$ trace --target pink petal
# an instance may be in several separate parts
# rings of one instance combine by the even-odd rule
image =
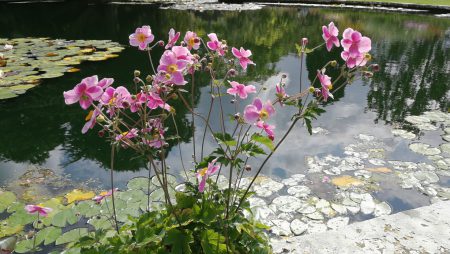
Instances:
[[[259,113],[254,105],[247,105],[244,110],[244,119],[247,121],[245,122],[252,123],[259,119]]]
[[[353,29],[349,28],[348,28],[344,30],[343,34],[343,38],[346,39],[351,39],[351,36],[354,31]]]
[[[248,93],[256,93],[256,87],[252,85],[249,85],[244,88],[247,94]]]
[[[89,88],[88,88],[86,92],[93,100],[97,100],[102,96],[103,92],[103,90],[98,86],[94,86]]]
[[[256,100],[255,98],[252,104],[257,108],[258,112],[259,111],[261,110],[263,106],[262,102],[260,98],[256,98]]]
[[[371,39],[367,37],[362,37],[358,45],[359,47],[359,51],[363,53],[363,52],[365,53],[370,51],[371,49]]]
[[[172,82],[176,85],[184,85],[188,82],[185,81],[183,76],[181,72],[175,72],[173,73],[172,74]]]
[[[250,50],[246,50],[242,47],[241,46],[240,51],[241,56],[247,58],[251,56],[252,54]]]
[[[233,46],[232,51],[233,55],[238,58],[241,58],[242,56],[239,50],[234,47]]]
[[[76,103],[80,98],[81,95],[75,92],[75,90],[70,90],[66,92],[63,92],[64,97],[65,101],[66,104],[68,105]]]
[[[235,95],[234,96],[237,94],[237,90],[234,88],[229,88],[228,90],[227,88],[227,93],[231,95]]]
[[[203,177],[199,185],[199,192],[203,192],[205,187],[206,181],[206,177],[207,176]]]
[[[79,102],[81,107],[81,108],[85,109],[85,110],[89,108],[92,103],[92,99],[91,98],[87,98],[85,99],[81,98]]]

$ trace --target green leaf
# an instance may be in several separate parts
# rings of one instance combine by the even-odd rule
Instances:
[[[256,142],[264,145],[270,149],[272,151],[274,151],[274,148],[273,141],[267,137],[260,135],[262,134],[254,133],[250,139]]]
[[[226,133],[225,134],[219,133],[214,133],[213,136],[221,142],[218,142],[226,145],[229,146],[235,146],[237,145],[237,141],[233,139],[233,138],[230,134]]]
[[[312,135],[312,128],[311,121],[310,119],[305,117],[305,119],[304,117],[305,123],[307,127],[307,129],[310,135]]]
[[[30,240],[25,240],[18,242],[17,243],[14,250],[15,253],[25,253],[33,251],[34,239],[28,239]],[[39,243],[36,243],[36,248],[38,244]],[[38,250],[37,248],[35,249]]]
[[[255,157],[256,155],[265,154],[266,154],[264,150],[260,147],[257,145],[253,143],[246,143],[241,145],[241,149],[247,156],[251,156]]]
[[[164,238],[164,243],[171,246],[171,253],[174,254],[188,254],[192,253],[192,252],[189,245],[193,243],[194,239],[192,235],[192,232],[187,231],[183,231],[176,229],[172,229],[167,232],[167,235],[165,239]]]
[[[54,215],[52,221],[52,225],[59,227],[65,227],[67,223],[68,224],[71,225],[76,223],[78,220],[78,218],[75,213],[74,210],[70,209],[69,209],[62,211]]]
[[[16,201],[16,197],[14,193],[10,192],[4,192],[0,191],[0,213],[1,213],[10,206],[10,205]]]
[[[193,204],[196,202],[196,198],[192,196],[187,195],[181,192],[177,192],[175,195],[177,203],[177,207],[182,208],[180,209],[192,208]]]
[[[79,239],[84,236],[88,235],[88,229],[86,228],[76,228],[65,233],[56,239],[56,240],[55,244],[58,245],[64,244],[77,241]]]
[[[58,237],[61,236],[62,232],[61,228],[55,227],[47,227],[37,232],[36,237],[36,242],[42,243],[43,241],[45,246],[52,243],[55,242]]]
[[[218,254],[223,253],[227,253],[227,250],[225,242],[225,237],[221,235],[213,230],[209,230],[205,231],[201,231],[201,244],[204,253],[212,253],[210,254],[216,253]]]

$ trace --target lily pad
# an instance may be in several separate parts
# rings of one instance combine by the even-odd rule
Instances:
[[[351,176],[345,175],[344,176],[333,178],[331,181],[333,184],[341,188],[348,188],[354,186],[360,186],[364,184],[362,181]]]
[[[68,209],[58,213],[53,216],[52,223],[55,226],[60,227],[64,227],[68,224],[69,225],[75,224],[78,220],[79,219],[76,215],[73,209]]]
[[[76,228],[65,233],[56,239],[55,244],[58,245],[64,244],[77,241],[79,239],[84,236],[88,235],[88,229],[86,228]]]
[[[1,213],[6,209],[7,209],[9,205],[10,205],[16,201],[16,197],[14,193],[10,192],[8,192],[0,191],[0,213]]]
[[[43,245],[48,245],[56,241],[57,238],[61,236],[62,232],[61,228],[55,227],[47,227],[43,229],[38,231],[36,235],[36,242],[39,242],[39,244],[43,242],[45,244]]]
[[[65,196],[69,204],[74,202],[77,201],[88,200],[92,199],[95,195],[95,193],[91,191],[84,192],[80,190],[76,189],[75,189],[69,193],[68,192]]]

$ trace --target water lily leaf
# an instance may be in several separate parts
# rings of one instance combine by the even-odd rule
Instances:
[[[178,184],[177,181],[176,177],[170,174],[167,174],[167,181],[168,185],[172,187],[173,189]],[[159,182],[157,177],[155,176],[154,175],[151,179],[152,183],[156,186],[159,187],[162,185]],[[161,180],[162,182],[162,176],[160,176]]]
[[[96,216],[88,220],[89,225],[90,224],[97,230],[103,229],[104,230],[112,228],[111,220],[108,219],[107,216]]]
[[[132,179],[127,183],[128,190],[142,190],[146,193],[148,189],[149,185],[149,179],[146,177],[136,177]],[[150,182],[150,191],[154,190],[155,189],[155,185],[154,184]]]
[[[0,88],[0,100],[5,99],[7,99],[17,97],[17,94],[13,93],[11,90],[4,88]]]
[[[75,212],[76,215],[77,213],[86,217],[90,217],[95,216],[101,213],[101,206],[93,201],[83,201],[74,206],[73,208]]]
[[[84,236],[88,235],[88,229],[86,228],[76,228],[65,233],[56,239],[56,240],[55,244],[58,245],[64,244],[77,241],[79,239]]]
[[[367,169],[368,171],[378,173],[391,173],[392,171],[392,170],[386,167],[380,167],[378,168],[371,168]]]
[[[19,253],[26,253],[32,251],[33,251],[34,240],[32,239],[28,239],[30,240],[25,240],[17,242],[14,252]],[[35,251],[39,249],[37,248],[36,248]],[[38,245],[36,242],[36,246]]]
[[[352,186],[358,186],[363,185],[363,182],[351,176],[345,175],[344,176],[333,178],[331,181],[333,184],[339,187],[346,188],[348,188]]]
[[[36,237],[36,241],[40,243],[44,242],[44,245],[47,245],[52,243],[56,241],[57,238],[61,236],[62,232],[62,229],[57,227],[47,227],[37,232]]]
[[[6,192],[0,191],[0,213],[1,213],[6,209],[13,203],[16,201],[16,197],[14,193],[10,192]]]
[[[22,209],[17,210],[17,211],[7,218],[7,220],[8,224],[12,226],[17,225],[26,225],[30,223],[31,223],[37,219],[37,215],[32,215],[28,214],[22,206]]]
[[[78,218],[75,213],[72,209],[68,209],[58,213],[53,216],[52,223],[54,226],[61,227],[65,227],[67,223],[68,224],[71,225],[76,223],[78,220]]]
[[[0,238],[7,236],[13,235],[18,233],[22,231],[24,226],[22,225],[9,225],[7,221],[0,221]]]
[[[76,189],[73,190],[73,191],[65,195],[66,199],[69,204],[74,202],[77,201],[87,200],[92,199],[95,195],[95,193],[91,191],[84,192],[80,190]]]

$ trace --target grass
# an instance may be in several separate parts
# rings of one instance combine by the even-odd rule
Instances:
[[[350,0],[353,1],[359,1],[366,2],[364,1],[371,2],[378,2],[397,3],[405,3],[418,4],[433,5],[437,5],[450,6],[450,0],[369,0]]]

